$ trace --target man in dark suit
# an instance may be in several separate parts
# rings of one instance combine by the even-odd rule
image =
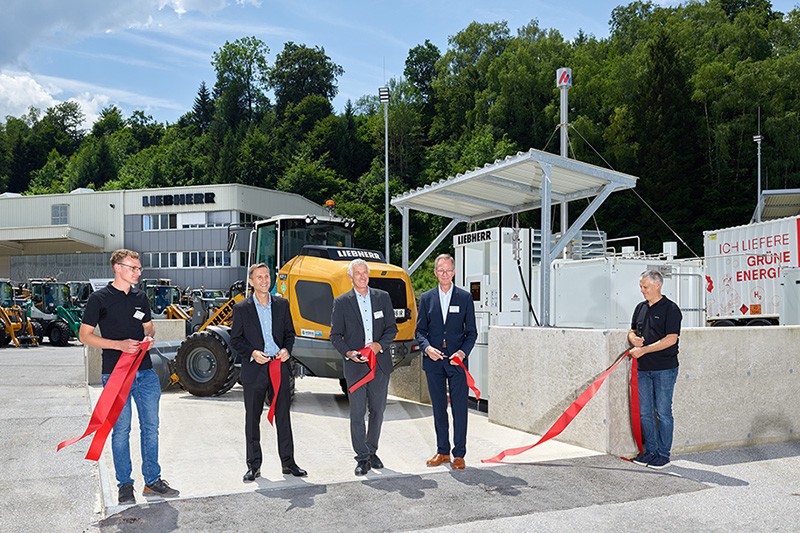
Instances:
[[[290,417],[290,366],[288,362],[294,342],[295,334],[288,301],[276,295],[270,295],[270,272],[264,262],[250,266],[248,274],[249,282],[255,293],[234,306],[231,333],[231,345],[241,356],[242,362],[240,379],[244,389],[246,452],[248,470],[243,477],[243,482],[253,481],[260,476],[260,467],[262,463],[262,453],[260,441],[260,420],[267,395],[275,401],[275,423],[277,428],[278,448],[283,473],[300,477],[308,474],[295,463],[293,440]],[[281,384],[276,399],[269,374],[269,362],[275,358],[280,359]]]
[[[387,399],[389,378],[393,368],[390,352],[386,350],[398,332],[395,319],[393,305],[387,292],[369,287],[369,267],[363,259],[355,259],[349,264],[348,273],[354,288],[335,299],[332,311],[330,339],[335,348],[345,357],[344,366],[345,379],[349,388],[369,374],[368,360],[358,351],[365,347],[370,347],[376,356],[375,377],[349,394],[351,439],[357,463],[355,475],[365,475],[371,468],[382,469],[383,464],[376,454]],[[367,431],[364,419],[369,407],[369,426]]]
[[[452,467],[462,471],[465,467],[468,389],[465,371],[458,364],[454,357],[459,357],[467,366],[467,358],[477,339],[474,304],[470,293],[453,285],[454,260],[448,253],[436,257],[434,271],[439,282],[438,286],[422,294],[418,311],[416,338],[425,355],[423,359],[423,368],[426,374],[433,411],[437,445],[437,453],[425,463],[433,468],[451,460],[447,406],[447,394],[449,390],[453,421]]]

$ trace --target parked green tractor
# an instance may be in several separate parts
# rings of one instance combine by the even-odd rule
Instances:
[[[69,286],[65,283],[46,279],[33,279],[28,281],[32,304],[30,310],[30,319],[41,324],[41,330],[49,339],[50,343],[56,346],[66,346],[71,339],[77,339],[82,317],[82,310],[73,304]]]

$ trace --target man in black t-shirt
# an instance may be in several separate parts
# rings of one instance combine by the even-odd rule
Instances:
[[[112,252],[111,263],[115,279],[105,287],[91,294],[85,308],[79,333],[80,341],[85,345],[102,349],[102,380],[104,387],[123,353],[135,353],[146,336],[152,338],[156,335],[149,304],[145,294],[135,288],[142,270],[138,252],[122,249]],[[153,368],[149,354],[144,355],[132,384],[128,399],[114,427],[111,435],[113,460],[119,489],[118,504],[135,504],[130,453],[131,397],[136,401],[141,435],[142,470],[145,486],[142,493],[147,496],[177,497],[180,493],[160,478],[160,467],[158,461],[158,440],[160,389],[159,379]],[[100,326],[100,336],[95,330]]]
[[[672,399],[678,372],[678,344],[682,315],[678,306],[662,294],[663,276],[659,271],[649,270],[640,275],[640,289],[646,301],[639,303],[634,312],[628,338],[631,345],[630,355],[638,360],[638,391],[644,451],[634,459],[635,463],[657,469],[669,467],[674,425],[672,410]]]

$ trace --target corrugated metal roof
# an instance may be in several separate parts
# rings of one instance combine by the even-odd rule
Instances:
[[[551,202],[558,203],[594,197],[607,185],[613,185],[616,190],[636,187],[636,177],[542,151],[531,149],[462,174],[409,191],[393,198],[391,204],[398,208],[406,208],[435,214],[469,222],[474,222],[508,214],[541,208],[542,167],[548,164],[551,168]]]
[[[779,190],[768,190],[762,191],[760,200],[761,212],[761,220],[764,221],[790,217],[800,214],[800,189],[783,189]],[[758,205],[752,219],[757,219]]]

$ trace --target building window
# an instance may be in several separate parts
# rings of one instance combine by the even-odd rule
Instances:
[[[69,204],[56,204],[51,206],[51,225],[65,225],[69,223],[68,218]]]
[[[150,268],[173,268],[177,267],[178,259],[177,261],[178,254],[175,252],[164,252],[162,253],[142,253],[141,258],[142,266]]]
[[[185,268],[198,267],[227,267],[231,266],[231,254],[227,251],[193,251],[189,252],[183,252],[182,257],[181,267]]]
[[[154,214],[152,215],[142,215],[142,227],[144,231],[148,231],[170,229],[177,229],[177,214]]]
[[[207,212],[207,227],[224,227],[230,224],[230,218],[231,216],[229,211],[220,211],[216,212]]]
[[[257,215],[252,214],[243,212],[239,212],[239,224],[251,224],[260,219]]]

